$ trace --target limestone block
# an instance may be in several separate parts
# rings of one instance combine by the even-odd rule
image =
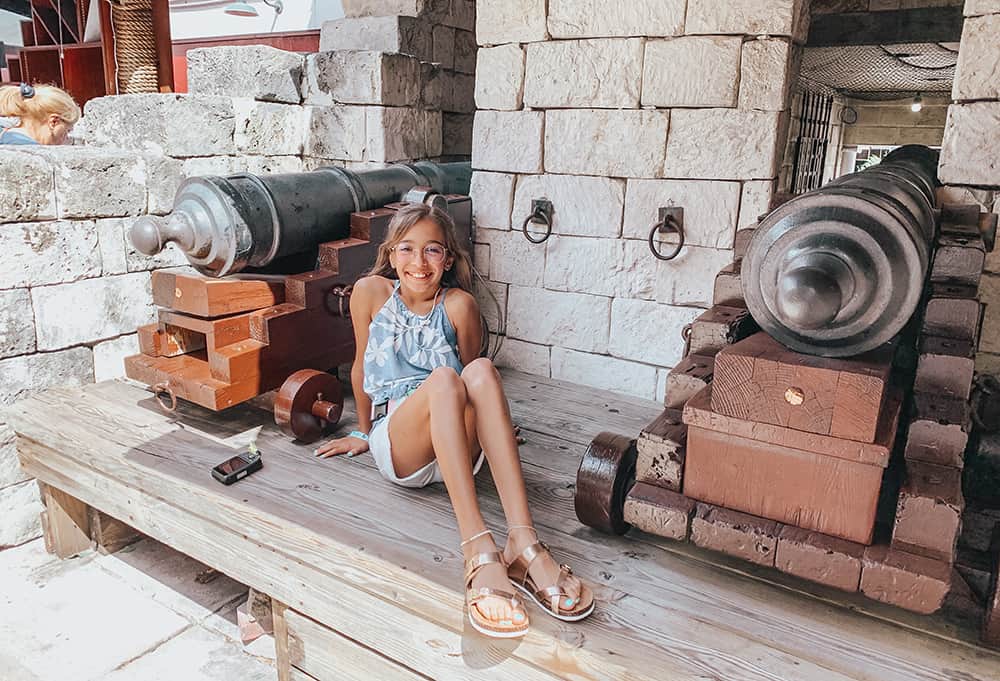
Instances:
[[[474,171],[472,177],[470,190],[473,206],[473,216],[477,227],[497,229],[509,229],[511,225],[511,213],[516,175],[479,171]]]
[[[627,239],[624,244],[624,259],[621,268],[623,276],[619,277],[619,295],[631,298],[657,301],[670,304],[709,307],[712,303],[715,274],[732,261],[732,251],[686,245],[675,259],[668,262],[657,261],[649,251],[647,241]]]
[[[425,146],[424,157],[435,157],[440,156],[443,152],[443,114],[439,111],[422,111],[424,122]]]
[[[651,228],[658,220],[658,208],[663,207],[679,206],[684,208],[685,244],[727,249],[732,247],[740,201],[740,184],[733,182],[657,180],[633,179],[628,181],[628,190],[626,195],[623,233],[626,238],[647,239]]]
[[[455,57],[455,29],[442,25],[435,25],[432,30],[432,60],[446,69],[454,69]]]
[[[97,229],[101,263],[101,274],[105,276],[125,273],[127,269],[126,258],[126,220],[121,218],[106,218],[97,220],[96,225]]]
[[[0,289],[70,282],[81,278],[100,276],[101,264],[98,234],[93,221],[64,222],[60,221],[0,225]]]
[[[427,4],[426,0],[341,0],[345,17],[393,16],[398,15],[402,16],[417,17],[423,15]]]
[[[320,39],[320,52],[335,51],[368,51],[411,55],[422,61],[433,61],[432,25],[424,20],[407,16],[370,16],[372,17],[345,18],[324,22],[321,28]]]
[[[388,106],[412,106],[417,103],[421,94],[421,65],[417,58],[403,54],[389,54],[372,51],[347,51],[335,50],[308,55],[305,64],[304,95],[305,103],[317,105],[342,104],[374,104]]]
[[[643,39],[595,39],[588,40],[554,41],[530,44],[526,47],[526,62],[524,92],[524,105],[535,108],[637,108],[643,73]]]
[[[366,144],[366,107],[341,105],[327,107],[311,106],[305,107],[305,136],[302,155],[329,159],[354,160],[360,161],[364,159]]]
[[[1000,125],[1000,102],[978,102],[965,104],[955,104],[949,107],[948,117],[941,148],[941,156],[938,169],[940,179],[943,183],[996,186],[1000,183],[1000,156],[997,152],[998,139],[996,131]]]
[[[442,113],[442,155],[457,155],[470,156],[472,152],[472,138],[474,118],[473,114]]]
[[[1000,99],[1000,56],[996,48],[997,37],[1000,33],[1000,14],[992,14],[987,16],[967,18],[964,23],[960,47],[951,96],[956,100],[991,99]]]
[[[507,43],[523,43],[540,41],[548,39],[546,27],[546,0],[478,0],[476,7],[476,36],[480,45],[497,45]]]
[[[184,177],[182,161],[167,156],[148,154],[143,157],[146,171],[147,213],[162,215],[171,211],[177,190]]]
[[[30,476],[21,468],[16,449],[16,435],[8,424],[0,422],[0,489],[28,480]]]
[[[963,14],[968,17],[1000,13],[1000,0],[966,0],[964,6]]]
[[[439,110],[443,101],[443,91],[444,71],[440,65],[429,62],[420,62],[420,91],[419,106],[429,109]]]
[[[0,360],[0,376],[4,377],[0,385],[0,406],[7,405],[31,390],[42,390],[49,387],[76,385],[93,382],[93,355],[91,349],[84,347],[75,347],[64,351],[26,355]]]
[[[621,219],[625,198],[625,181],[613,178],[566,175],[527,175],[518,178],[511,220],[512,226],[519,230],[525,218],[531,213],[531,199],[546,197],[554,203],[552,233],[557,234],[617,238],[621,233]],[[529,230],[535,229],[529,225]]]
[[[495,361],[496,366],[510,368],[535,375],[550,377],[550,347],[526,342],[507,337],[503,341]]]
[[[43,509],[36,481],[31,480],[9,487],[0,489],[0,550],[21,544],[41,536],[42,532],[39,514]]]
[[[182,161],[182,173],[185,178],[212,175],[224,176],[248,172],[249,156],[215,156],[211,157],[189,158]]]
[[[125,223],[123,227],[125,232],[125,248],[126,268],[127,272],[141,272],[170,267],[185,266],[190,264],[181,251],[174,243],[168,243],[161,252],[153,256],[147,256],[137,251],[126,236],[131,223]]]
[[[248,156],[243,158],[246,163],[247,172],[254,174],[283,173],[287,173],[300,172],[304,170],[302,159],[298,156]]]
[[[548,345],[557,345],[586,352],[602,353],[607,352],[611,299],[604,297],[554,291],[511,285],[508,294],[508,335],[518,339]],[[651,385],[648,392],[651,396],[655,386]]]
[[[627,3],[613,0],[549,0],[548,11],[548,30],[553,38],[672,36],[683,34],[685,7],[685,0],[631,0]]]
[[[187,73],[188,91],[193,94],[247,97],[257,100],[297,104],[301,102],[300,85],[303,67],[303,55],[278,49],[267,45],[243,45],[193,49],[187,52]]]
[[[670,116],[669,111],[609,110],[581,109],[577,110],[551,110],[546,113],[545,138],[545,172],[623,177],[659,177],[663,169],[664,147]]]
[[[454,65],[455,70],[462,73],[473,74],[476,72],[477,53],[477,46],[474,32],[458,30],[455,35],[455,42]]]
[[[30,353],[35,351],[35,333],[32,316],[30,312],[31,307],[28,289],[20,288],[0,291],[0,358]]]
[[[788,100],[791,80],[789,76],[792,60],[792,45],[788,40],[763,38],[743,43],[740,65],[739,92],[738,108],[772,111],[780,111],[788,108]]]
[[[738,229],[750,228],[756,225],[760,217],[769,212],[770,204],[774,191],[774,181],[769,180],[765,181],[751,181],[743,182],[738,223]]]
[[[373,161],[386,162],[423,158],[427,155],[425,121],[424,112],[415,109],[394,107],[366,107],[366,158]]]
[[[525,53],[517,43],[495,47],[479,49],[476,66],[475,103],[479,109],[517,110],[521,108],[524,85]]]
[[[501,319],[505,318],[507,306],[508,284],[489,281],[485,283],[476,278],[473,292],[479,304],[480,309],[485,319],[486,327],[485,331],[493,334],[502,333]]]
[[[146,167],[142,158],[123,150],[73,146],[40,146],[26,148],[28,153],[46,158],[53,169],[57,199],[57,213],[59,217],[74,218],[88,218],[110,216],[136,215],[146,211]]]
[[[545,260],[545,246],[529,243],[520,232],[485,229],[476,229],[476,243],[490,244],[490,272],[492,280],[529,287],[541,287]]]
[[[685,32],[690,35],[695,34],[739,34],[801,37],[801,14],[805,11],[803,0],[689,0],[687,10]]]
[[[167,94],[130,94],[96,98],[87,102],[84,109],[91,131],[88,143],[134,149],[176,157],[189,157],[235,154],[233,100],[223,96]]]
[[[490,253],[490,248],[489,244],[473,244],[472,260],[474,268],[484,277],[489,279]]]
[[[542,171],[542,137],[545,113],[532,111],[505,112],[497,111],[478,111],[475,116],[473,131],[472,165],[474,169],[521,173],[538,173]]]
[[[670,107],[733,107],[737,105],[740,76],[740,55],[742,39],[738,37],[710,36],[685,36],[673,39],[648,41],[645,47],[641,100],[643,105]]]
[[[238,152],[250,154],[275,155],[297,155],[302,153],[304,118],[302,107],[270,102],[259,102],[248,99],[234,99],[234,112],[236,116],[234,139]]]
[[[547,289],[614,296],[620,285],[618,280],[622,275],[620,270],[623,257],[623,242],[618,239],[604,239],[552,236],[546,243],[544,285]]]
[[[980,281],[980,299],[987,305],[983,323],[979,345],[979,349],[985,352],[1000,353],[1000,276],[990,275],[984,275]]]
[[[31,290],[31,295],[36,324],[37,342],[39,351],[53,350],[114,337],[133,332],[140,326],[155,321],[155,307],[152,303],[150,276],[146,271],[52,286],[38,287]],[[92,358],[88,363],[92,377]]]
[[[96,344],[93,348],[94,358],[94,380],[98,382],[125,377],[124,362],[125,357],[139,353],[138,335],[134,333]]]
[[[444,112],[472,113],[476,112],[475,93],[475,76],[461,73],[446,73],[443,88],[443,98],[441,107]]]
[[[596,354],[576,351],[554,346],[551,352],[551,370],[552,378],[649,399],[653,398],[655,392],[656,372],[655,367]]]
[[[56,218],[56,205],[53,168],[47,159],[26,154],[16,151],[0,150],[0,208],[0,223],[44,219]]]
[[[769,179],[776,176],[780,157],[777,149],[784,140],[780,135],[781,117],[780,112],[762,112],[719,109],[674,110],[667,144],[663,174],[668,177],[679,178],[730,179]]]
[[[681,360],[684,345],[681,334],[683,328],[701,313],[699,309],[665,305],[650,301],[615,298],[611,307],[611,329],[609,345],[609,353],[614,356],[671,368]],[[653,391],[651,386],[649,397],[653,398]]]

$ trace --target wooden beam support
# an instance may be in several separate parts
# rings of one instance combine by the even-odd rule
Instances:
[[[812,16],[806,47],[826,47],[852,45],[890,45],[896,43],[960,42],[964,19],[962,6],[944,6],[903,10],[856,13],[821,14]]]
[[[45,506],[43,525],[46,549],[50,549],[60,558],[68,558],[90,548],[90,523],[89,506],[83,502],[58,489],[45,484],[40,484],[43,502]]]

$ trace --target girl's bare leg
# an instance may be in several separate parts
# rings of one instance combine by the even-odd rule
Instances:
[[[488,359],[479,358],[467,365],[462,373],[461,378],[476,416],[476,432],[488,461],[509,527],[516,527],[510,530],[504,551],[505,559],[509,562],[537,540],[534,532],[514,526],[533,527],[518,449],[507,402],[499,374]],[[538,557],[531,565],[530,573],[535,582],[541,585],[555,584],[561,568],[547,552]],[[581,584],[575,576],[568,576],[565,582],[567,594],[574,600],[579,598]]]
[[[436,459],[456,515],[460,536],[465,540],[487,529],[476,496],[470,451],[479,449],[470,445],[474,440],[474,421],[464,382],[453,369],[436,369],[421,386],[395,410],[389,424],[389,434],[395,471],[402,478]],[[523,610],[512,608],[509,601],[499,598],[486,598],[476,605],[485,616],[494,621],[508,620],[523,621]],[[473,582],[474,589],[483,586],[505,591],[513,591],[502,565],[494,564],[482,568]],[[462,546],[465,559],[483,552],[497,551],[491,535],[484,535]]]

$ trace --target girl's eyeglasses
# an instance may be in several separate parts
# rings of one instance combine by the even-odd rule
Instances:
[[[430,263],[438,264],[442,262],[445,258],[447,251],[445,247],[435,244],[431,244],[424,247],[422,251],[424,260]],[[403,260],[410,260],[415,257],[417,250],[415,247],[409,244],[400,244],[390,249],[396,252],[397,256]]]

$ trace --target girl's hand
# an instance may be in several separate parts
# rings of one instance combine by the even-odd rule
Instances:
[[[327,458],[343,454],[347,454],[350,457],[369,451],[369,446],[367,441],[357,437],[343,437],[332,440],[321,445],[314,451],[314,455],[321,458]]]

